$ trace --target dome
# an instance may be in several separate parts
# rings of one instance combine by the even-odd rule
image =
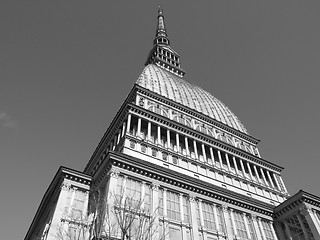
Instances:
[[[224,104],[208,92],[190,83],[178,76],[153,64],[148,64],[144,69],[137,81],[136,84],[142,87],[180,104],[197,111],[233,128],[244,133],[249,134],[238,118]]]

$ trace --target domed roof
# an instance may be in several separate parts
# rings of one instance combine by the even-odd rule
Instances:
[[[195,110],[229,126],[244,133],[249,134],[238,118],[220,101],[208,92],[197,86],[193,85],[180,77],[174,74],[153,64],[148,64],[144,69],[137,81],[136,84],[144,88],[156,93],[173,101]]]

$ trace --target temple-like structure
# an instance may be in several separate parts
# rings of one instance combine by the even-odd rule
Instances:
[[[153,238],[160,239],[163,232],[166,240],[183,240],[248,239],[252,240],[301,239],[320,239],[320,198],[302,191],[290,198],[281,176],[282,167],[261,157],[257,146],[260,140],[251,136],[235,114],[225,105],[210,93],[186,80],[184,71],[181,67],[180,55],[172,48],[166,29],[163,12],[159,8],[157,20],[156,36],[142,72],[97,147],[83,172],[61,167],[54,178],[43,199],[25,239],[57,239],[57,226],[67,223],[77,229],[77,222],[70,224],[70,214],[88,215],[85,224],[89,225],[94,221],[90,207],[90,200],[93,189],[97,190],[107,200],[112,194],[122,192],[127,195],[133,195],[136,200],[142,199],[141,208],[156,215],[155,224],[159,225]],[[130,236],[123,236],[118,232],[113,232],[114,239],[136,239]]]

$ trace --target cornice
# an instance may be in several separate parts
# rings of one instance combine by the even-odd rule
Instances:
[[[131,103],[129,103],[128,106],[131,111],[159,122],[169,127],[177,130],[184,133],[210,144],[222,150],[231,152],[231,153],[235,154],[240,157],[244,158],[257,164],[263,166],[267,168],[272,169],[278,173],[282,171],[284,168],[280,166],[266,160],[253,155],[241,149],[239,149],[233,146],[203,133],[199,132],[180,123],[174,121],[163,116]]]
[[[166,168],[156,165],[152,163],[141,160],[128,155],[116,152],[110,152],[110,160],[114,166],[125,169],[128,171],[134,172],[142,176],[150,178],[188,190],[232,205],[240,207],[263,214],[268,216],[272,216],[274,206],[270,204],[264,203],[255,199],[237,194],[231,191],[218,186],[213,185],[198,179],[191,178],[188,176]]]
[[[279,205],[274,209],[274,217],[279,218],[288,212],[300,206],[305,203],[310,204],[310,205],[315,207],[320,208],[320,197],[317,196],[309,193],[302,190],[301,190],[295,194]]]

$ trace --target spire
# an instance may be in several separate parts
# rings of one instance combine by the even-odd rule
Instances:
[[[151,64],[151,63],[156,65],[180,77],[183,77],[185,73],[180,65],[180,57],[178,53],[171,48],[169,39],[167,35],[164,18],[163,12],[160,6],[158,9],[157,25],[156,34],[155,38],[153,42],[153,47],[150,52],[147,60],[145,65]]]
[[[154,40],[154,44],[160,43],[166,45],[170,45],[169,39],[168,39],[165,26],[164,17],[163,12],[160,6],[159,5],[158,12],[157,27],[155,39]]]

